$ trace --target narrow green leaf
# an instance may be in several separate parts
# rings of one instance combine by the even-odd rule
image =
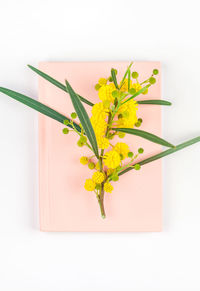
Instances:
[[[137,129],[125,128],[113,128],[113,130],[122,132],[134,135],[139,136],[143,138],[158,144],[169,147],[174,147],[174,145],[155,135],[145,131]]]
[[[61,83],[45,73],[34,67],[30,65],[27,66],[39,75],[48,81],[62,90],[68,93],[66,86]],[[94,104],[83,97],[77,94],[76,94],[80,99],[83,102],[91,106],[95,105]]]
[[[126,71],[120,84],[120,90],[123,85],[125,80],[128,73],[128,69],[129,71],[131,67],[133,63],[134,62],[131,62]]]
[[[144,87],[137,92],[126,100],[120,105],[122,105],[134,98],[141,94],[142,93],[151,86],[150,85],[149,83],[148,85]]]
[[[117,82],[115,70],[112,68],[111,70],[111,74],[114,84],[117,89],[119,89]]]
[[[37,111],[62,123],[63,125],[64,120],[66,120],[70,121],[70,119],[54,110],[47,106],[31,98],[19,93],[6,88],[0,87],[0,92],[1,92],[18,101]],[[78,131],[81,132],[81,128],[80,127],[78,124],[74,123],[75,126]],[[67,126],[72,127],[70,124]]]
[[[129,68],[128,71],[128,92],[130,88],[130,83],[131,73]]]
[[[148,158],[143,160],[139,162],[134,163],[132,166],[134,166],[136,164],[140,164],[141,166],[149,163],[164,157],[168,155],[172,154],[185,148],[194,144],[198,142],[200,142],[200,136],[197,137],[192,139],[176,146],[175,148],[166,150],[160,153]],[[129,167],[128,168],[122,171],[118,174],[119,176],[122,175],[131,170],[135,168]]]
[[[172,103],[168,101],[164,100],[159,100],[155,99],[157,100],[140,100],[136,102],[139,104],[146,104],[159,105],[163,105],[168,106],[172,105]]]
[[[66,81],[66,85],[75,110],[78,116],[82,126],[89,140],[95,154],[98,159],[99,157],[98,148],[95,134],[91,123],[88,115],[78,96],[76,94],[67,80]]]

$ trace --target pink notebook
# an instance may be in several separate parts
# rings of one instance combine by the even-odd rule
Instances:
[[[105,207],[107,218],[103,220],[100,215],[99,206],[94,193],[83,190],[85,179],[91,177],[92,171],[80,164],[79,160],[82,155],[87,155],[87,148],[80,148],[76,145],[78,138],[76,134],[72,132],[67,136],[62,133],[63,125],[51,119],[40,114],[39,119],[39,174],[40,230],[45,231],[121,231],[126,232],[131,231],[161,231],[162,225],[162,173],[161,160],[145,165],[138,171],[133,170],[121,176],[119,182],[113,182],[114,190],[112,194],[105,194]],[[125,62],[43,62],[39,64],[40,69],[64,84],[65,78],[69,81],[76,92],[93,102],[98,102],[98,95],[94,87],[100,77],[109,77],[111,66],[118,70],[117,78],[121,78],[129,63]],[[74,111],[69,95],[45,80],[39,77],[39,101],[67,116]],[[138,116],[144,120],[140,129],[162,136],[161,131],[161,106],[151,105],[139,105]],[[126,135],[125,141],[129,144],[131,150],[136,152],[139,147],[144,147],[144,153],[141,158],[143,159],[160,152],[162,147],[138,137]],[[160,62],[135,62],[133,66],[134,70],[138,71],[143,80],[150,76],[154,68],[160,69]],[[156,84],[150,88],[148,95],[140,95],[136,100],[153,99],[161,99],[161,82],[159,73]],[[90,106],[84,104],[89,114],[92,110]]]

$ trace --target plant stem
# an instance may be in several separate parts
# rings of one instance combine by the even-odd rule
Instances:
[[[100,208],[102,218],[105,219],[106,217],[104,206],[104,194],[103,183],[102,183],[100,191],[100,195],[98,197],[98,201]]]
[[[105,218],[106,217],[105,213],[104,204],[104,184],[103,182],[101,183],[100,194],[98,196],[98,202],[100,207],[101,213],[102,218]],[[100,169],[100,171],[103,172],[103,159],[104,151],[102,148],[99,161]]]

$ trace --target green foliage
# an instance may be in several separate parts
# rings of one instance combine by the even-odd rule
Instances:
[[[120,88],[121,90],[121,88],[123,85],[129,70],[130,70],[131,66],[132,66],[133,62],[131,62],[126,71],[121,82],[119,90]]]
[[[141,100],[137,101],[138,104],[142,104],[157,105],[163,105],[168,106],[172,105],[172,103],[168,101],[163,100],[159,100],[155,99],[156,100]]]
[[[175,147],[172,144],[157,136],[148,132],[136,129],[126,128],[113,128],[113,130],[122,132],[134,135],[139,136],[152,142],[165,146],[170,147]]]
[[[45,79],[57,87],[64,91],[68,93],[68,91],[65,85],[64,85],[47,74],[34,67],[30,65],[28,65],[29,68]],[[95,105],[94,104],[81,96],[77,94],[77,95],[80,99],[83,102],[91,106]]]
[[[200,136],[194,138],[176,146],[175,148],[169,149],[153,156],[148,158],[141,161],[140,160],[140,165],[142,166],[149,163],[164,157],[174,153],[181,150],[198,142],[200,142]],[[132,167],[128,167],[127,169],[123,170],[118,174],[119,176],[124,174],[129,171],[133,169],[133,166],[136,164],[134,164],[130,166]]]
[[[68,81],[66,81],[67,90],[69,94],[72,101],[72,103],[80,121],[82,126],[89,141],[97,158],[99,158],[98,148],[95,134],[91,123],[88,115],[82,103],[79,98],[74,91]]]
[[[149,85],[151,84],[147,85],[141,89],[137,92],[135,93],[130,97],[121,104],[124,104],[134,98],[141,94],[147,89],[151,86]]]
[[[62,123],[62,124],[67,121],[70,122],[71,120],[65,116],[59,113],[53,109],[33,99],[29,97],[19,93],[6,88],[0,87],[0,92],[1,92],[14,99],[43,114]],[[74,125],[78,132],[81,132],[81,129],[79,125],[75,123],[74,124]],[[72,128],[72,127],[69,123],[68,126]]]
[[[112,68],[111,70],[111,74],[113,81],[114,84],[117,89],[119,89],[117,82],[116,75],[116,70]]]

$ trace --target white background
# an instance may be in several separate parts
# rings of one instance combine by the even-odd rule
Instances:
[[[169,291],[200,290],[199,264],[200,258],[200,198],[199,183],[200,143],[164,159],[163,168],[164,173],[163,204],[163,233],[43,233],[38,230],[37,114],[0,93],[0,129],[1,133],[0,144],[0,291],[20,291],[107,290]],[[10,1],[1,1],[0,31],[0,85],[37,98],[37,76],[25,66],[28,62],[36,67],[39,61],[160,60],[163,66],[163,98],[173,101],[173,108],[163,108],[163,137],[177,144],[200,134],[200,91],[199,87],[200,73],[200,40],[199,29],[200,23],[198,1],[171,0],[161,1],[107,0],[62,1],[26,0]]]

